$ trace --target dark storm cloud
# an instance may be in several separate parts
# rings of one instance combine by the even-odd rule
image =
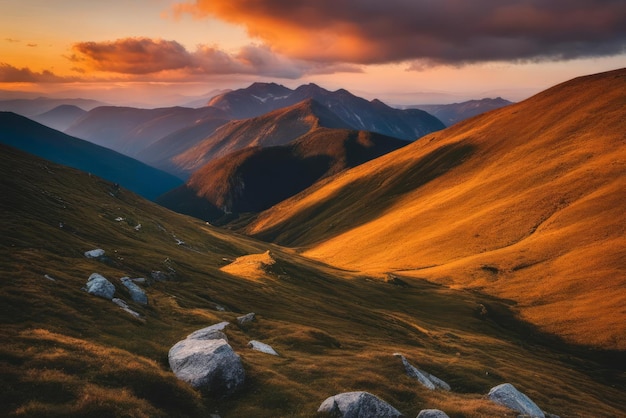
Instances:
[[[250,35],[261,39],[274,50],[294,58],[324,62],[347,62],[364,64],[411,60],[421,60],[425,62],[454,64],[498,60],[557,60],[618,54],[626,51],[626,0],[346,0],[342,1],[332,0],[197,0],[178,4],[174,9],[175,14],[192,13],[197,17],[210,16],[245,26]]]

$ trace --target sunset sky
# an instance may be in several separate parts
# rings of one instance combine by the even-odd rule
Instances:
[[[626,66],[626,0],[305,0],[112,0],[96,2],[81,0],[0,0],[0,99],[16,97],[15,91],[95,98],[116,103],[173,104],[182,99],[178,96],[199,96],[216,89],[244,87],[255,81],[273,81],[293,88],[311,81],[330,90],[344,88],[369,99],[377,97],[391,104],[451,102],[473,98],[502,96],[515,102],[566,79]]]

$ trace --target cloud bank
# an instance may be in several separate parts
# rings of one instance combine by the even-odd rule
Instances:
[[[73,45],[74,54],[69,58],[76,63],[78,71],[98,71],[135,76],[163,73],[180,77],[229,74],[249,74],[272,77],[294,79],[299,78],[306,74],[330,73],[340,71],[359,71],[358,67],[346,65],[338,65],[327,63],[309,63],[299,60],[294,60],[273,52],[267,46],[248,45],[233,54],[227,52],[215,46],[200,45],[192,53],[176,41],[146,38],[124,38],[113,41],[99,42],[81,42]]]
[[[260,39],[272,49],[293,59],[326,63],[374,64],[418,60],[416,67],[442,64],[459,65],[489,61],[533,61],[558,60],[615,55],[626,52],[626,2],[622,0],[423,0],[301,0],[196,0],[176,4],[173,9],[174,15],[191,14],[198,19],[210,16],[232,23],[245,26],[250,36]]]

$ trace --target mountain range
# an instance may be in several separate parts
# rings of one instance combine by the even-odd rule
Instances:
[[[420,105],[407,106],[404,108],[413,108],[423,110],[433,115],[443,122],[448,127],[471,117],[512,104],[513,103],[500,97],[495,98],[485,98],[478,100],[471,100],[458,103],[429,105],[428,104]]]
[[[278,146],[248,146],[214,159],[195,171],[184,185],[158,198],[157,202],[173,210],[207,220],[213,221],[225,214],[252,212],[260,212],[289,197],[308,188],[318,181],[348,168],[353,167],[407,145],[407,141],[365,131],[326,128],[314,123],[314,127],[295,139]]]
[[[169,174],[142,163],[127,156],[78,138],[72,137],[11,112],[0,112],[0,142],[55,162],[79,169],[107,179],[112,182],[117,183],[149,199],[153,199],[179,185],[182,181]]]
[[[368,101],[352,94],[346,90],[342,89],[332,92],[313,84],[302,85],[294,90],[274,83],[255,83],[246,88],[235,90],[216,96],[209,102],[209,106],[219,108],[227,112],[235,119],[249,118],[261,115],[274,110],[290,106],[308,99],[312,99],[328,108],[346,124],[353,129],[370,131],[406,140],[414,140],[432,131],[441,129],[445,126],[436,118],[426,112],[415,109],[402,110],[393,108],[378,100]]]

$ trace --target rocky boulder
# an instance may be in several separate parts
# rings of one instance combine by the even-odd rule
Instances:
[[[229,325],[229,322],[223,322],[195,331],[187,336],[187,339],[206,340],[210,340],[223,339],[228,342],[227,336],[221,331],[226,328],[225,327]]]
[[[252,348],[254,350],[262,352],[268,354],[278,356],[280,355],[269,345],[255,340],[253,340],[248,343],[248,347]]]
[[[129,290],[131,299],[135,302],[139,303],[143,305],[147,305],[148,299],[146,294],[143,289],[140,288],[134,281],[127,277],[125,277],[120,279],[123,285]]]
[[[367,392],[346,392],[329,397],[322,403],[317,412],[322,413],[335,418],[388,418],[405,417],[398,410],[379,398]]]
[[[90,275],[90,276],[86,284],[85,290],[90,294],[104,298],[110,300],[112,299],[115,293],[115,286],[104,277],[98,273],[94,273]]]
[[[431,390],[434,390],[438,388],[443,390],[450,391],[451,387],[444,381],[431,374],[417,368],[410,364],[406,358],[400,353],[395,353],[394,356],[399,357],[402,361],[405,368],[406,374],[410,377],[414,378],[420,382],[424,386]]]
[[[436,409],[425,409],[420,411],[417,417],[418,418],[449,418],[449,416],[444,412],[440,410]]]
[[[237,317],[237,322],[240,324],[238,325],[243,325],[247,323],[251,322],[255,320],[255,313],[248,313],[248,314],[241,316]]]
[[[510,383],[505,383],[492,388],[488,394],[489,399],[494,402],[516,411],[525,416],[536,418],[545,418],[545,415],[539,407],[527,396],[518,390]]]
[[[208,393],[223,395],[229,395],[235,392],[243,386],[245,379],[245,372],[239,356],[233,350],[229,344],[223,339],[215,339],[205,340],[188,338],[177,343],[170,349],[168,356],[169,364],[172,370],[178,378],[188,383],[195,388],[200,389]]]
[[[86,251],[84,254],[85,257],[90,258],[96,259],[104,256],[105,252],[103,249],[93,249],[95,250]]]

